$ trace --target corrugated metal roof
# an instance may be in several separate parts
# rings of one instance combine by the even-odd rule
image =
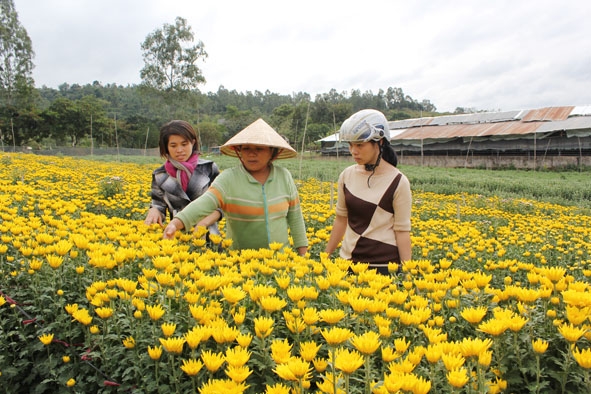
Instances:
[[[591,116],[591,105],[586,105],[588,106],[576,106],[571,112],[569,116]]]
[[[428,118],[428,122],[420,122],[415,119],[408,119],[404,121],[396,121],[391,123],[405,122],[407,126],[396,135],[392,135],[392,140],[424,140],[435,139],[446,140],[456,138],[511,138],[536,133],[549,133],[564,130],[570,131],[577,130],[591,130],[591,116],[569,116],[576,107],[578,114],[591,114],[591,107],[560,106],[529,110],[523,110],[456,115]]]
[[[566,106],[562,107],[549,107],[531,110],[526,113],[521,120],[525,122],[536,121],[555,121],[562,120],[566,119],[575,107],[573,106]]]
[[[539,138],[546,134],[558,131],[563,131],[579,133],[583,132],[588,133],[591,129],[591,106],[561,106],[527,110],[521,110],[498,112],[489,112],[408,119],[389,122],[391,140],[405,144],[413,140],[438,140],[442,141],[457,138],[476,138],[511,139],[530,134],[538,133]],[[336,139],[333,135],[319,141],[332,141]]]
[[[398,140],[403,139],[443,139],[467,137],[481,137],[497,135],[520,135],[534,133],[540,125],[539,123],[524,123],[517,121],[499,122],[492,123],[470,124],[447,125],[432,127],[415,128],[407,129],[403,132],[397,135],[394,139]]]

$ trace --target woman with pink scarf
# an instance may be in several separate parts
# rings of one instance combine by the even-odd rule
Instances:
[[[214,161],[199,159],[199,143],[194,129],[188,122],[180,120],[173,120],[162,126],[160,130],[159,146],[161,156],[166,159],[166,163],[154,171],[152,175],[152,189],[151,193],[152,201],[145,222],[146,226],[156,223],[162,226],[167,212],[170,220],[186,206],[205,192],[220,172]],[[221,211],[215,211],[201,220],[197,225],[208,227],[211,232],[217,233],[217,222],[221,217]]]

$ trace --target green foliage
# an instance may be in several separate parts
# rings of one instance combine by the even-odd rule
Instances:
[[[102,179],[99,183],[99,194],[102,198],[107,199],[114,197],[119,194],[123,194],[124,190],[124,181],[121,177],[115,176],[109,176]]]
[[[32,59],[34,55],[32,47],[32,43],[25,28],[20,24],[13,0],[0,0],[0,45],[0,104],[2,107],[9,105],[28,107],[34,83],[31,75],[33,67]]]
[[[195,64],[198,60],[206,58],[207,54],[204,48],[204,44],[199,40],[195,46],[186,46],[185,43],[193,43],[194,35],[185,18],[177,17],[174,25],[164,24],[163,29],[158,29],[148,35],[141,46],[145,65],[140,73],[143,83],[156,89],[170,91],[176,90],[181,91],[194,89],[205,80],[200,70]]]

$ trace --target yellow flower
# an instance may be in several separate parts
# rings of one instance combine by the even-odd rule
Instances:
[[[479,324],[478,330],[486,333],[493,336],[498,336],[505,332],[508,328],[505,322],[495,318],[493,318],[483,323]]]
[[[173,337],[169,338],[165,338],[167,339],[159,338],[159,340],[161,344],[167,352],[174,354],[179,354],[182,352],[184,343],[186,342],[185,338],[181,337]]]
[[[574,357],[578,364],[583,368],[587,369],[591,369],[591,349],[589,348],[581,350],[577,349],[579,348],[574,347],[572,351]]]
[[[540,339],[535,339],[537,340],[532,340],[532,345],[533,349],[536,353],[541,354],[545,353],[547,349],[549,344],[547,341]]]
[[[272,386],[271,386],[267,384],[265,394],[290,394],[291,390],[290,387],[286,386],[282,383],[277,383]]]
[[[281,289],[287,289],[291,281],[291,277],[285,274],[281,276],[276,276],[275,279],[276,282]]]
[[[355,350],[351,351],[345,348],[338,348],[335,353],[335,367],[341,371],[346,374],[351,374],[361,367],[364,363],[364,359],[363,355]]]
[[[312,341],[308,341],[304,342],[300,342],[300,355],[304,360],[309,362],[313,360],[316,356],[321,347],[321,345],[316,343]]]
[[[203,363],[199,360],[194,359],[191,359],[187,360],[183,360],[183,365],[180,367],[187,375],[192,376],[196,375],[202,368],[203,367]]]
[[[410,342],[408,341],[403,337],[394,340],[394,346],[396,350],[397,353],[401,354],[405,353],[409,346],[410,346]]]
[[[233,381],[237,383],[241,383],[245,381],[249,377],[252,372],[247,365],[239,366],[229,365],[225,371],[226,375]]]
[[[233,311],[232,314],[234,321],[237,325],[241,325],[244,321],[246,317],[246,308],[242,307],[237,311]]]
[[[51,268],[55,269],[59,268],[62,264],[63,262],[63,258],[62,256],[48,255],[46,257],[47,261]]]
[[[100,330],[97,325],[92,325],[94,326],[91,326],[89,330],[91,334],[97,334],[101,331]]]
[[[247,294],[246,293],[243,289],[235,287],[230,286],[226,286],[221,289],[224,298],[223,299],[232,305],[236,304],[238,302],[244,298],[245,298]]]
[[[458,369],[464,365],[465,361],[465,359],[461,354],[457,353],[446,353],[442,354],[441,358],[445,366],[448,371],[452,371]]]
[[[372,331],[368,331],[361,335],[356,335],[351,338],[351,343],[357,350],[363,354],[367,355],[371,355],[379,348],[381,343],[379,338],[379,334]]]
[[[246,348],[247,347],[249,346],[252,341],[253,337],[252,334],[248,333],[240,333],[236,338],[237,343],[242,347]]]
[[[482,353],[486,351],[491,347],[493,343],[491,339],[485,339],[465,337],[459,344],[459,347],[462,354],[465,357],[479,356]]]
[[[277,296],[269,295],[271,296],[265,296],[261,297],[259,301],[262,308],[267,312],[272,312],[280,310],[287,305],[286,301]]]
[[[525,318],[517,315],[518,316],[514,316],[509,320],[508,324],[508,328],[514,332],[518,332],[528,321],[529,320]]]
[[[69,387],[73,387],[76,383],[75,379],[71,378],[66,382],[66,386]]]
[[[52,334],[46,333],[48,334],[44,334],[38,337],[42,344],[46,346],[52,343],[54,335],[54,334],[50,333]]]
[[[296,381],[298,380],[294,373],[292,372],[287,363],[283,363],[285,364],[280,364],[273,370],[281,379],[289,381]]]
[[[472,307],[463,309],[460,315],[467,321],[472,324],[478,324],[483,319],[487,312],[487,306],[481,306],[479,307]]]
[[[489,350],[481,352],[478,356],[478,361],[479,365],[486,367],[488,367],[492,361],[492,351]]]
[[[225,361],[225,356],[221,353],[213,353],[212,351],[206,350],[201,353],[201,358],[208,371],[215,373],[222,365]]]
[[[129,349],[133,349],[135,346],[135,340],[132,336],[126,337],[128,338],[123,339],[123,344],[125,348]]]
[[[572,343],[576,342],[584,335],[586,330],[584,328],[580,328],[576,327],[571,324],[564,323],[558,327],[558,330],[563,337],[568,341]]]
[[[77,321],[81,323],[86,326],[87,326],[91,323],[93,318],[90,315],[87,309],[78,309],[72,313],[72,317]]]
[[[146,306],[146,309],[151,319],[155,321],[159,320],[164,314],[165,312],[163,308],[160,304],[156,304],[158,305],[150,306]]]
[[[469,377],[465,368],[459,368],[449,371],[446,376],[448,381],[453,387],[458,388],[464,387],[469,381]]]
[[[95,312],[102,320],[110,318],[113,314],[113,309],[108,307],[101,307],[95,309]]]
[[[274,339],[271,345],[271,357],[277,364],[281,364],[286,362],[290,359],[292,346],[287,339]]]
[[[442,348],[439,344],[429,344],[427,347],[425,354],[425,358],[431,363],[436,363],[440,360],[443,353]]]
[[[352,331],[346,328],[337,327],[333,327],[329,329],[322,329],[321,334],[326,341],[329,346],[335,346],[340,344],[350,339],[353,335]]]
[[[254,323],[255,331],[256,336],[260,338],[266,338],[272,333],[273,329],[274,322],[273,318],[261,316],[254,319]]]
[[[226,349],[225,358],[226,356],[226,362],[230,365],[236,367],[240,367],[246,364],[250,358],[251,354],[247,349],[239,346],[234,347]]]
[[[312,307],[308,307],[303,309],[303,311],[302,318],[305,324],[309,326],[314,324],[318,321],[319,317],[319,315],[316,309]]]
[[[200,326],[196,326],[192,328],[192,329],[185,333],[184,337],[188,345],[191,349],[195,349],[201,342],[206,334],[204,329]],[[170,332],[170,336],[174,330],[170,331],[170,326],[167,325],[166,332]],[[164,327],[162,327],[164,333]],[[176,329],[176,324],[175,327]]]
[[[71,361],[70,356],[64,355],[66,356],[62,356],[62,361],[65,363],[69,363]]]
[[[326,309],[328,310],[323,310],[319,312],[320,319],[325,322],[329,324],[335,324],[341,321],[345,316],[345,311],[341,309]]]
[[[382,347],[381,348],[381,354],[382,360],[386,363],[388,363],[394,360],[400,356],[394,351],[394,349],[390,346],[384,346]]]
[[[292,381],[296,381],[304,379],[308,379],[310,374],[311,370],[310,364],[304,360],[298,357],[292,357],[287,363],[281,364],[276,367],[275,371],[282,379]]]
[[[149,357],[153,360],[159,360],[162,354],[162,346],[158,346],[150,347],[149,345],[147,350],[149,355]]]
[[[176,324],[174,323],[164,323],[161,325],[161,329],[165,337],[169,337],[173,335],[176,328]]]
[[[328,365],[328,360],[320,358],[316,358],[313,360],[313,364],[316,371],[320,373],[324,372]]]

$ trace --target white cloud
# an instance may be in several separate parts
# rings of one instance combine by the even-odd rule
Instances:
[[[480,109],[514,109],[561,105],[590,105],[591,76],[591,26],[586,19],[591,12],[591,2],[584,0],[561,2],[549,0],[531,1],[481,1],[453,0],[444,2],[388,0],[367,0],[361,3],[303,0],[288,3],[268,0],[239,1],[141,0],[69,0],[14,0],[19,19],[30,35],[36,55],[34,75],[37,85],[56,87],[63,82],[85,84],[97,80],[103,83],[136,84],[140,82],[139,72],[143,66],[140,44],[149,33],[180,16],[188,20],[197,38],[203,41],[209,56],[200,66],[208,82],[202,90],[216,91],[220,85],[236,91],[270,91],[284,94],[307,92],[313,96],[333,89],[349,92],[353,89],[364,91],[398,87],[416,100],[429,99],[441,111],[452,111],[459,106]]]

